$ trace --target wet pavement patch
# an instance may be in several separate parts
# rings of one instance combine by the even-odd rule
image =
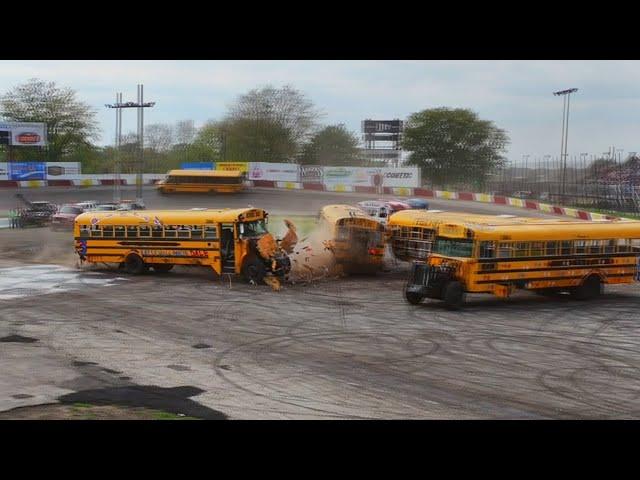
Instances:
[[[58,398],[61,403],[66,404],[84,403],[94,405],[117,405],[133,407],[144,407],[197,418],[211,420],[224,420],[228,418],[226,414],[202,405],[188,398],[205,392],[201,388],[190,386],[185,386],[169,388],[136,385],[123,387],[113,387],[80,391],[65,395]]]
[[[120,374],[123,372],[115,370],[106,368],[102,368],[103,371],[111,374],[118,375],[116,374]]]
[[[4,337],[0,338],[0,342],[13,343],[33,343],[39,341],[39,339],[17,335],[11,335]]]
[[[192,348],[199,349],[205,349],[212,348],[212,346],[204,343],[200,343],[193,345]]]
[[[32,398],[35,396],[28,394],[16,394],[11,396],[13,397],[11,398],[18,399],[23,399]]]
[[[221,365],[218,367],[224,370],[231,370],[231,366],[227,365]]]
[[[168,368],[178,371],[187,371],[191,370],[190,367],[183,365],[167,365],[167,369]]]
[[[118,378],[121,380],[127,381],[132,379],[131,378],[131,377],[126,376],[122,376]]]

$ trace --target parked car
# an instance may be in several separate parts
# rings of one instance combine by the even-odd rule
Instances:
[[[118,210],[143,210],[147,208],[145,206],[142,202],[138,201],[128,200],[124,200],[120,202],[118,206]]]
[[[515,192],[511,195],[513,198],[526,199],[530,199],[532,196],[532,192],[530,191],[518,191],[516,192]]]
[[[119,204],[113,203],[102,203],[104,204],[99,204],[92,210],[97,211],[114,211],[118,210],[118,208]]]
[[[76,204],[65,204],[59,209],[57,213],[53,215],[51,222],[51,226],[52,230],[66,230],[73,229],[74,221],[76,216],[84,212],[84,209]]]
[[[57,206],[56,205],[46,201],[37,201],[33,202],[29,202],[27,207],[19,212],[19,224],[21,227],[30,226],[45,226],[50,223],[52,217],[57,210]]]
[[[412,199],[408,199],[404,202],[407,203],[411,208],[412,209],[423,209],[428,210],[429,208],[429,204],[426,200],[418,198],[410,198]]]
[[[97,207],[98,203],[97,201],[82,201],[84,202],[79,202],[74,205],[77,206],[81,208],[85,211],[89,211],[93,210]]]

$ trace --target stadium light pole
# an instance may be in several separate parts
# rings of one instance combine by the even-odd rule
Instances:
[[[136,199],[138,202],[142,202],[142,183],[144,146],[143,142],[144,126],[144,108],[150,108],[154,106],[156,102],[143,102],[143,84],[138,84],[138,102],[122,102],[121,95],[119,101],[114,104],[106,104],[105,106],[108,108],[122,109],[127,108],[138,108],[138,117],[138,137],[139,151],[138,166],[136,176]],[[119,126],[121,129],[121,118],[120,116]]]
[[[554,96],[563,96],[563,120],[561,144],[561,155],[562,173],[561,194],[564,201],[565,190],[566,168],[567,145],[568,137],[568,127],[569,115],[570,97],[571,93],[577,92],[578,88],[572,88],[570,89],[554,92],[553,93]]]

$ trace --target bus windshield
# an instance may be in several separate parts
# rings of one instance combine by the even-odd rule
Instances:
[[[455,257],[466,257],[468,258],[472,256],[473,248],[473,240],[453,239],[437,237],[433,252],[441,255]]]
[[[246,222],[240,224],[240,232],[242,236],[247,237],[256,237],[268,233],[266,227],[265,222],[262,218],[261,220]]]

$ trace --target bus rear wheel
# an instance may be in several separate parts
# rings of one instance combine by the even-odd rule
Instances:
[[[450,310],[459,310],[462,306],[464,302],[464,289],[462,283],[455,281],[450,281],[444,286],[442,298],[445,304],[445,307]]]
[[[124,264],[124,269],[126,273],[136,275],[144,273],[148,268],[148,267],[140,256],[136,254],[131,254],[126,257]]]
[[[591,275],[587,277],[583,283],[572,291],[573,296],[578,300],[591,300],[596,298],[600,296],[602,292],[603,288],[600,278],[596,275]]]
[[[160,273],[164,273],[168,272],[172,269],[174,265],[172,264],[153,264],[151,266],[155,272]]]
[[[405,291],[405,297],[408,302],[413,305],[416,305],[421,303],[423,299],[423,296],[419,294],[418,293]]]

